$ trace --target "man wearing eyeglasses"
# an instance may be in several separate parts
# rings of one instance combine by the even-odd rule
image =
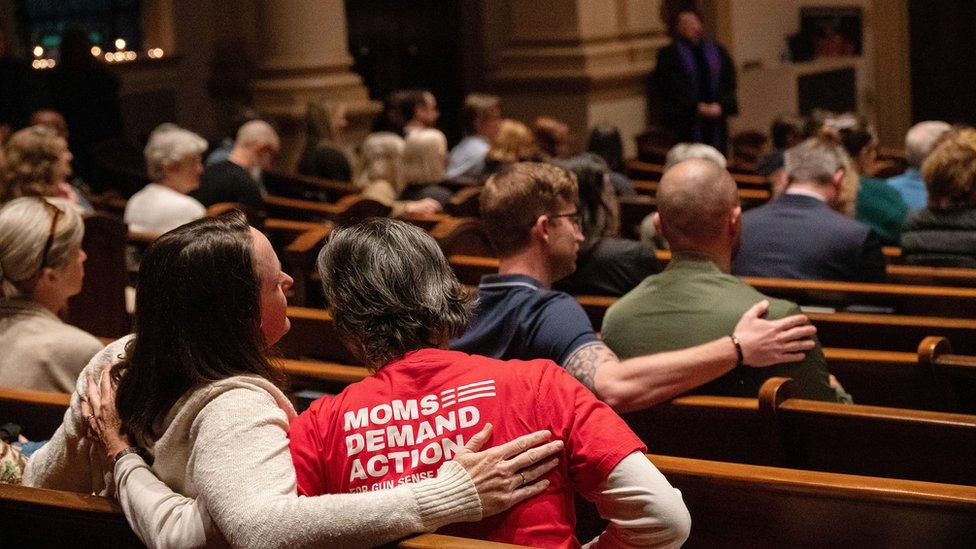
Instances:
[[[517,163],[489,178],[481,195],[481,214],[487,232],[500,257],[499,274],[485,276],[479,285],[477,306],[467,332],[450,345],[456,350],[503,359],[525,359],[546,358],[554,360],[618,412],[639,410],[667,400],[717,378],[743,364],[757,368],[801,360],[815,344],[810,338],[816,331],[801,314],[770,322],[762,318],[769,304],[765,300],[752,306],[742,317],[729,335],[692,348],[619,360],[595,332],[584,310],[570,294],[551,290],[551,284],[575,270],[576,255],[584,237],[580,231],[576,182],[573,174],[549,164]]]

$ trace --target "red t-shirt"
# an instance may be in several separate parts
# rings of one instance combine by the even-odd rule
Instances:
[[[547,429],[566,443],[558,467],[547,476],[551,483],[545,492],[485,521],[448,526],[447,533],[489,540],[542,547],[577,547],[573,490],[592,493],[624,457],[636,451],[645,451],[645,446],[617,414],[551,360],[504,361],[447,350],[422,349],[389,364],[365,380],[352,384],[336,397],[319,399],[290,425],[290,447],[297,475],[299,493],[306,496],[379,490],[434,477],[440,465],[490,421],[494,428],[490,447],[538,430]]]

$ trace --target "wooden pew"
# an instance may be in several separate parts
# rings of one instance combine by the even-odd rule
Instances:
[[[279,252],[284,271],[293,277],[293,284],[289,302],[299,306],[324,306],[324,298],[321,292],[321,286],[317,284],[313,275],[316,270],[315,263],[318,253],[332,232],[334,225],[330,222],[316,223],[300,233]]]
[[[131,529],[121,509],[115,500],[98,496],[38,488],[0,484],[0,528],[3,532],[4,547],[93,547],[138,548],[144,546]],[[396,547],[414,549],[456,549],[465,548],[488,549],[518,546],[436,534],[421,534],[406,538],[397,543]]]
[[[855,304],[876,306],[893,309],[894,313],[912,315],[937,315],[961,318],[971,318],[976,310],[976,288],[963,288],[899,284],[796,280],[753,277],[743,277],[744,281],[766,295],[788,299],[802,305],[812,305],[842,308]]]
[[[82,246],[88,257],[85,266],[86,274],[82,291],[68,301],[67,322],[88,332],[103,336],[120,337],[130,331],[131,323],[125,307],[125,289],[128,278],[126,260],[127,229],[124,223],[112,215],[97,213],[84,217],[85,231]]]
[[[263,182],[268,190],[276,195],[287,197],[303,199],[310,198],[317,200],[319,196],[324,195],[330,200],[336,201],[346,196],[359,194],[361,190],[352,183],[331,180],[276,170],[270,170],[263,173]]]
[[[36,391],[7,388],[0,388],[0,423],[12,422],[21,426],[23,435],[31,440],[44,440],[49,438],[62,423],[64,415],[70,403],[71,395],[61,393]]]
[[[942,336],[953,342],[954,349],[961,354],[976,355],[976,320],[956,318],[839,312],[832,313],[806,312],[808,317],[818,330],[818,336],[824,344],[833,347],[841,347],[908,352],[916,352],[918,342],[929,336]]]
[[[976,471],[970,466],[976,459],[976,416],[861,405],[849,405],[790,398],[792,380],[771,377],[762,387],[758,399],[693,395],[680,398],[646,411],[628,414],[624,417],[655,453],[820,471],[971,485],[976,485]]]
[[[358,364],[357,360],[346,348],[337,334],[331,314],[327,310],[298,307],[288,307],[288,317],[291,323],[291,329],[279,342],[276,346],[282,357],[294,359],[311,359],[334,362],[345,364]]]
[[[687,548],[708,547],[871,547],[902,548],[929,547],[969,547],[976,532],[976,487],[807,471],[655,455],[648,458],[682,494],[693,520]]]
[[[445,206],[445,212],[456,217],[480,217],[480,198],[482,186],[468,186],[456,192]]]
[[[336,394],[342,391],[347,385],[361,380],[369,375],[368,370],[361,366],[329,362],[288,359],[279,359],[275,361],[290,379],[290,391],[295,392],[303,390],[309,390],[332,394]]]
[[[144,547],[129,526],[117,502],[111,499],[92,495],[29,487],[0,484],[0,528],[3,532],[4,547],[94,547],[135,548]]]
[[[370,199],[365,199],[358,195],[350,195],[340,199],[335,204],[271,195],[264,197],[264,206],[269,216],[285,219],[293,219],[307,221],[317,221],[328,220],[340,225],[350,224],[369,217],[387,217],[390,212],[390,207]]]

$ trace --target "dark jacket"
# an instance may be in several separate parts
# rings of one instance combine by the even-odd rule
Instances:
[[[659,51],[653,82],[660,104],[661,122],[682,142],[703,142],[713,146],[726,153],[727,137],[726,117],[739,113],[736,95],[736,76],[734,64],[723,46],[704,38],[701,45],[705,48],[713,47],[717,50],[716,61],[720,66],[717,72],[717,79],[710,88],[702,85],[697,75],[688,70],[694,66],[681,52],[682,43],[677,41]],[[713,121],[704,120],[698,116],[698,102],[716,102],[720,104],[723,112],[721,117]]]
[[[660,271],[655,252],[650,246],[634,240],[612,237],[604,237],[595,242],[591,248],[581,251],[578,258],[575,273],[557,282],[553,288],[571,294],[590,294],[620,296],[630,291],[648,276],[655,274]]]
[[[742,215],[742,239],[741,248],[733,264],[733,275],[742,276],[820,280],[863,281],[877,281],[885,278],[885,265],[880,238],[865,225],[834,211],[824,202],[810,196],[785,194],[764,206],[747,211]]]
[[[947,213],[936,212],[926,208],[911,215],[906,224],[906,229],[901,239],[905,263],[921,265],[976,268],[976,209]]]

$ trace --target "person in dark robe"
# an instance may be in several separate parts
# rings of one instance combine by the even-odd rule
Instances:
[[[701,142],[712,146],[726,154],[728,147],[727,117],[739,113],[736,95],[736,75],[733,63],[724,47],[718,43],[704,36],[701,14],[695,9],[687,8],[677,13],[669,25],[673,39],[672,44],[660,50],[653,78],[660,101],[662,123],[682,142]]]

